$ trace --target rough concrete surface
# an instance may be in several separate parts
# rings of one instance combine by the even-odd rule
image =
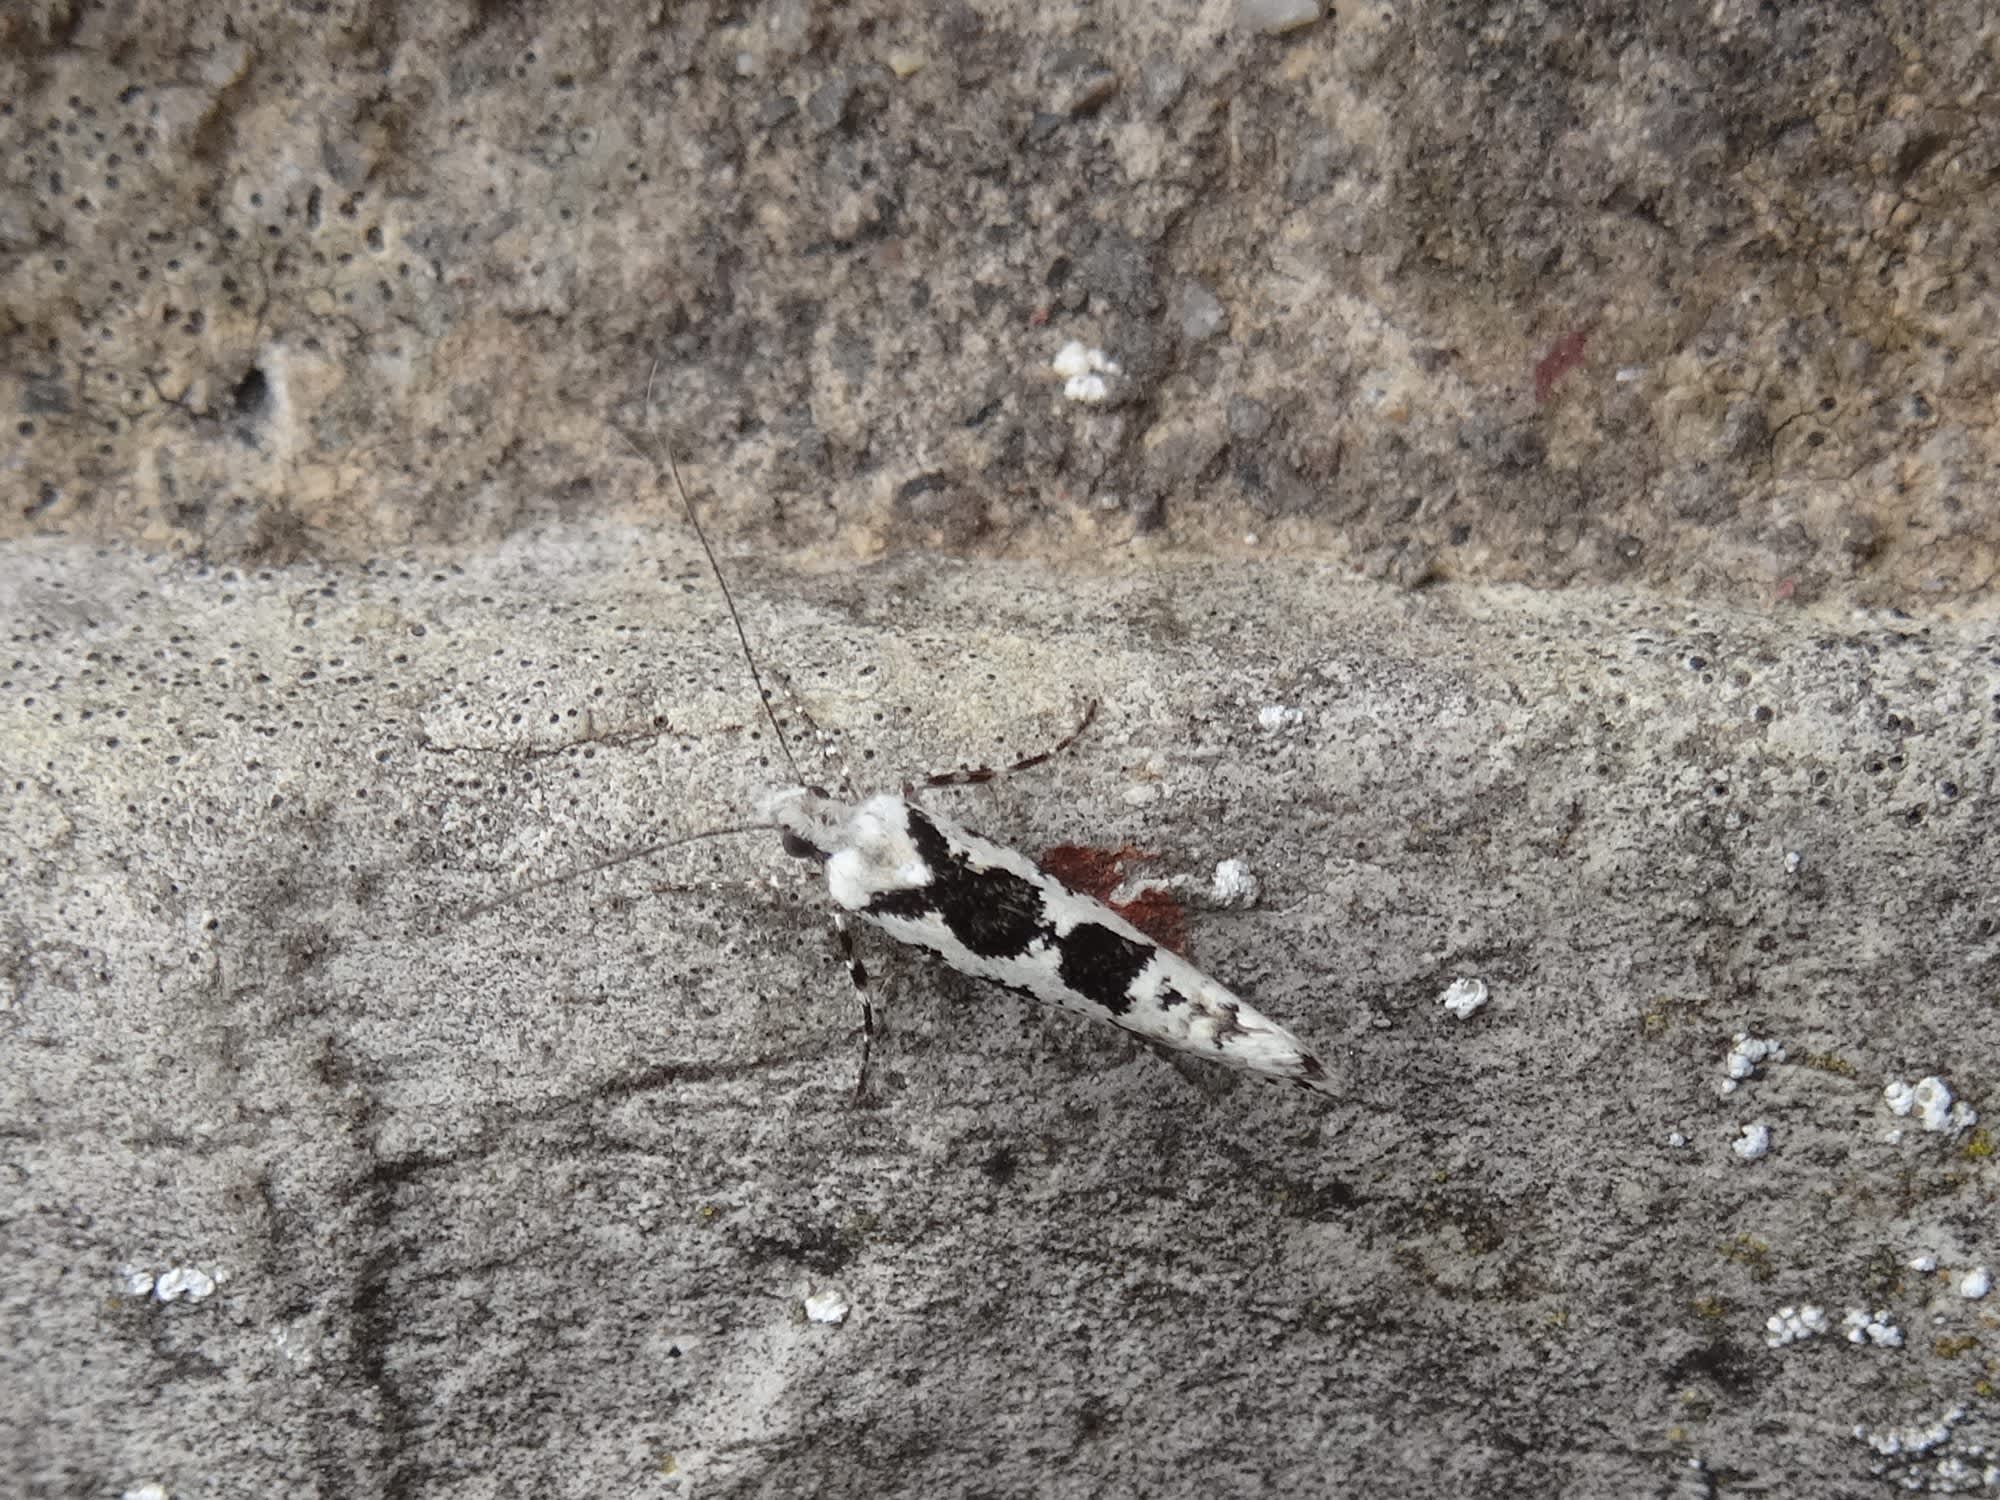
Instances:
[[[2000,1491],[1993,1230],[2000,923],[1994,890],[2000,201],[1994,16],[1983,4],[1492,3],[606,4],[23,3],[0,13],[0,1092],[0,1496],[1811,1495]],[[1103,700],[1077,747],[1030,777],[941,798],[1019,848],[1136,846],[1187,901],[1196,958],[1338,1060],[1344,1107],[1187,1067],[870,943],[884,1017],[877,1100],[856,1106],[857,1015],[809,879],[767,836],[723,835],[585,874],[621,849],[738,822],[787,779],[706,571],[647,451],[678,449],[765,655],[871,784],[1046,747]],[[1227,909],[1197,899],[1222,859],[1246,860],[1262,895]],[[1459,979],[1490,994],[1464,1022],[1438,1003]]]
[[[36,3],[0,10],[0,398],[13,434],[3,526],[256,561],[484,541],[554,519],[628,519],[645,502],[604,475],[606,418],[627,421],[654,363],[682,446],[710,457],[730,530],[771,545],[1062,557],[1102,532],[1206,550],[1331,555],[1388,580],[1652,581],[1732,599],[1968,600],[1996,578],[2000,297],[1986,248],[2000,239],[1995,13],[1979,0],[1841,6],[1726,0],[1325,6],[1271,3],[610,3]],[[1064,409],[1050,361],[1072,339],[1119,364],[1101,406]]]
[[[876,1107],[855,1107],[856,1014],[811,888],[768,836],[723,836],[549,884],[624,847],[735,822],[782,780],[711,581],[683,538],[555,532],[439,566],[223,569],[57,543],[20,544],[1,561],[9,655],[0,682],[8,925],[0,1074],[6,1459],[14,1493],[220,1495],[1881,1494],[1993,1463],[1995,1302],[1958,1295],[1966,1271],[2000,1263],[1988,1127],[1895,1116],[1883,1084],[1939,1076],[1973,1109],[1992,1109],[1999,932],[1991,884],[2000,634],[1891,617],[1777,618],[1588,591],[1394,590],[1314,565],[1181,567],[1054,582],[1034,565],[919,561],[816,577],[733,563],[750,635],[875,782],[1045,745],[1096,695],[1101,721],[1058,762],[990,789],[933,794],[1018,847],[1135,844],[1199,887],[1221,858],[1246,858],[1263,889],[1253,908],[1192,913],[1196,958],[1322,1047],[1347,1087],[1345,1106],[1193,1068],[869,941],[886,1015]],[[1923,1453],[1886,1458],[1855,1433],[1929,1429],[1955,1411]],[[1767,1318],[1822,1306],[1828,1332],[1772,1348]],[[1489,1004],[1462,1023],[1438,1005],[1454,978],[1484,980]],[[1783,1046],[1723,1094],[1737,1035]],[[1901,1348],[1844,1341],[1847,1309],[1901,1330]],[[837,1325],[805,1312],[824,1293],[850,1307]],[[1746,1162],[1734,1144],[1759,1123],[1769,1152]]]

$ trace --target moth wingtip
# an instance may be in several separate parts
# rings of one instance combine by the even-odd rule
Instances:
[[[1297,1070],[1291,1081],[1300,1088],[1330,1097],[1335,1094],[1327,1069],[1316,1055],[1309,1053],[1300,1053]]]

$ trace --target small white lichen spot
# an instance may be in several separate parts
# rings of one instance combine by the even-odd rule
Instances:
[[[1122,368],[1100,349],[1087,347],[1079,341],[1071,341],[1058,352],[1051,364],[1052,371],[1065,380],[1064,397],[1071,401],[1098,405],[1107,399],[1109,392],[1103,376],[1122,374]]]
[[[1923,1129],[1930,1133],[1956,1133],[1977,1124],[1978,1112],[1962,1102],[1955,1103],[1951,1088],[1940,1078],[1928,1075],[1913,1086],[1893,1078],[1885,1085],[1883,1096],[1885,1104],[1898,1116],[1916,1115]]]
[[[1745,1162],[1753,1162],[1767,1155],[1770,1145],[1770,1131],[1768,1126],[1761,1121],[1741,1126],[1741,1135],[1732,1145],[1731,1149]]]
[[[1935,1255],[1930,1252],[1926,1251],[1918,1254],[1907,1263],[1909,1268],[1922,1273],[1930,1273],[1936,1269],[1937,1263]]]
[[[1884,1457],[1922,1454],[1946,1442],[1951,1434],[1951,1428],[1965,1416],[1965,1407],[1955,1405],[1936,1422],[1926,1427],[1911,1426],[1873,1432],[1864,1424],[1857,1424],[1853,1434]]]
[[[1484,982],[1476,978],[1460,978],[1453,981],[1440,996],[1439,1004],[1459,1022],[1466,1021],[1486,1004],[1490,991]]]
[[[1953,1096],[1949,1087],[1943,1080],[1933,1076],[1920,1080],[1913,1089],[1913,1099],[1916,1113],[1924,1129],[1933,1133],[1945,1129],[1950,1119]]]
[[[813,1322],[830,1325],[840,1325],[851,1311],[850,1302],[836,1289],[829,1288],[807,1295],[803,1304],[807,1317]]]
[[[1092,351],[1079,341],[1070,341],[1061,348],[1050,363],[1055,374],[1066,379],[1076,375],[1089,372],[1093,367],[1091,360],[1093,352],[1101,356],[1101,351]]]
[[[1890,1321],[1890,1315],[1886,1309],[1875,1309],[1872,1313],[1864,1309],[1848,1309],[1844,1315],[1843,1328],[1849,1342],[1858,1345],[1870,1345],[1880,1347],[1902,1347],[1903,1333]]]
[[[155,1283],[154,1278],[149,1271],[129,1265],[120,1266],[118,1275],[121,1290],[127,1297],[142,1298],[152,1295]]]
[[[1669,1135],[1667,1143],[1674,1149],[1684,1149],[1688,1144],[1688,1137],[1680,1131],[1674,1131]]]
[[[1802,856],[1798,850],[1790,850],[1785,853],[1784,860],[1785,871],[1789,875],[1796,874],[1802,865]]]
[[[1224,907],[1248,907],[1254,905],[1261,893],[1261,884],[1244,860],[1231,858],[1218,862],[1212,878],[1210,897],[1214,904]]]
[[[1725,1096],[1735,1092],[1740,1083],[1755,1076],[1759,1065],[1764,1062],[1782,1062],[1787,1059],[1783,1046],[1770,1039],[1753,1037],[1746,1033],[1737,1033],[1724,1063],[1725,1077],[1718,1088]]]
[[[169,1303],[184,1298],[192,1303],[204,1300],[216,1290],[216,1280],[208,1274],[194,1267],[179,1266],[162,1273],[155,1282],[153,1294],[160,1303]]]
[[[1957,1285],[1960,1297],[1970,1300],[1983,1299],[1991,1289],[1991,1279],[1987,1268],[1983,1265],[1974,1268],[1964,1274]]]
[[[1295,727],[1304,719],[1303,711],[1295,707],[1278,704],[1269,704],[1258,709],[1257,720],[1259,729],[1267,734],[1275,734]]]
[[[168,1492],[164,1485],[156,1482],[150,1482],[123,1492],[121,1500],[169,1500]]]
[[[1828,1330],[1828,1323],[1823,1309],[1815,1305],[1788,1306],[1779,1308],[1766,1322],[1766,1344],[1774,1349],[1815,1336]]]

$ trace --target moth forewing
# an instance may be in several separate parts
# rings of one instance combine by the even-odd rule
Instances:
[[[792,789],[770,798],[766,811],[785,831],[791,851],[824,862],[829,896],[841,909],[857,914],[900,942],[926,949],[958,971],[1057,1007],[1113,1024],[1154,1042],[1254,1074],[1331,1094],[1325,1067],[1295,1036],[1099,900],[1074,890],[1019,853],[979,836],[902,796],[882,794],[850,806],[813,789]]]

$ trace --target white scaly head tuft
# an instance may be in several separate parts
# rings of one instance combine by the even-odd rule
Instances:
[[[883,793],[853,806],[814,788],[792,788],[773,794],[762,803],[760,815],[779,826],[787,852],[801,858],[817,858],[825,864],[829,895],[847,911],[862,912],[887,893],[920,889],[932,881],[933,872],[910,836],[910,805],[901,797]]]

